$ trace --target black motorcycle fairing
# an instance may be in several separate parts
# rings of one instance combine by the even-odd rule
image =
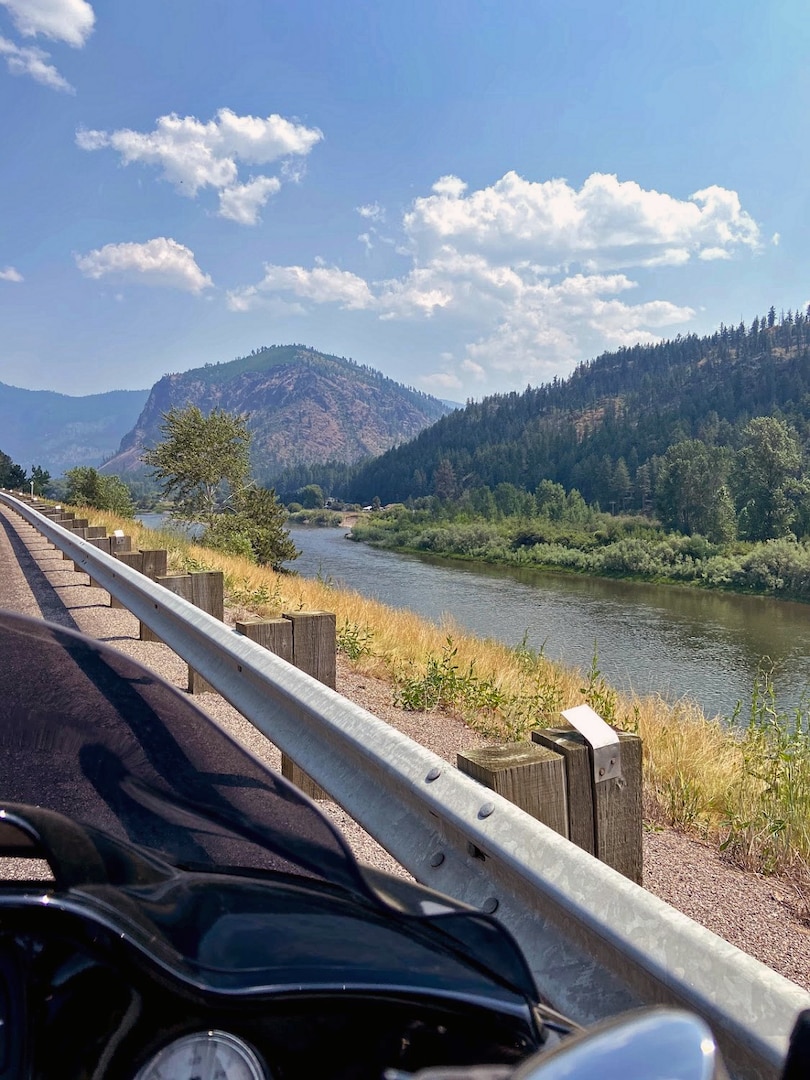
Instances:
[[[323,1076],[379,1076],[385,1066],[413,1069],[432,1064],[519,1060],[543,1042],[534,981],[514,940],[493,918],[415,884],[398,881],[381,889],[379,873],[366,877],[340,835],[309,799],[250,755],[180,693],[128,658],[70,631],[0,611],[0,859],[16,863],[15,873],[0,875],[0,1011],[22,1018],[13,1052],[39,1054],[35,1077],[108,1075],[131,1079],[133,1063],[178,1034],[214,1028],[240,1033],[272,1062],[286,1060],[288,1077],[314,1075],[313,1030],[335,1043],[334,1066]],[[102,1003],[84,1028],[75,1024],[96,997]],[[38,858],[52,868],[50,877],[24,870]],[[55,1049],[60,1039],[72,1047],[74,1066]],[[369,1017],[379,1025],[369,1036]]]

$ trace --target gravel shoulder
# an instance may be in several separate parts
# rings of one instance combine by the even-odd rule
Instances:
[[[810,990],[810,928],[801,917],[806,901],[790,881],[742,872],[727,863],[716,850],[698,840],[669,829],[648,828],[644,835],[644,884],[652,893],[805,989]],[[0,506],[0,607],[47,619],[81,631],[132,656],[175,685],[186,689],[187,666],[164,645],[138,641],[138,621],[127,610],[110,608],[108,593],[88,585],[86,575],[78,573],[31,527]],[[487,742],[456,718],[440,713],[410,713],[394,707],[389,684],[359,672],[339,658],[338,691],[455,765],[457,752]],[[217,694],[202,694],[194,700],[226,730],[272,768],[280,769],[280,754],[270,742]],[[325,801],[321,806],[344,833],[361,860],[394,873],[407,873],[336,805]]]

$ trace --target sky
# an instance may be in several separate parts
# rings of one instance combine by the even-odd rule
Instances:
[[[397,381],[457,403],[545,383],[606,350],[713,330],[810,303],[810,20],[802,0],[247,0],[0,0],[0,382],[76,395],[149,387],[166,373],[233,359],[267,345],[299,343],[376,368]]]

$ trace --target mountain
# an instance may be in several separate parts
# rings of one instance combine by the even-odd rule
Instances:
[[[710,336],[689,335],[654,345],[639,345],[604,354],[579,366],[569,378],[521,392],[490,396],[447,415],[412,441],[357,467],[332,487],[323,482],[324,491],[352,501],[369,502],[376,494],[385,504],[433,494],[456,495],[465,490],[509,484],[533,491],[544,478],[580,491],[587,502],[633,510],[648,508],[660,461],[669,446],[684,439],[699,439],[713,445],[735,447],[742,427],[754,416],[777,415],[794,425],[806,449],[810,447],[810,310],[777,317],[773,307],[766,317],[735,328],[722,326]],[[314,470],[309,482],[322,483]]]
[[[27,470],[38,464],[55,476],[74,466],[84,465],[97,466],[114,452],[123,432],[130,428],[142,409],[148,394],[147,390],[128,391],[123,390],[78,397],[47,391],[33,391],[0,383],[0,449]]]
[[[192,404],[206,413],[216,408],[249,416],[254,471],[259,479],[271,483],[287,467],[336,460],[351,462],[379,454],[399,443],[410,439],[449,410],[436,399],[395,382],[369,367],[299,345],[264,347],[236,360],[164,376],[152,389],[132,430],[122,439],[118,452],[105,466],[105,472],[130,474],[143,468],[139,455],[160,440],[163,413]]]

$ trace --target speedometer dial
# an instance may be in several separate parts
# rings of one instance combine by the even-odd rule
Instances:
[[[173,1041],[155,1054],[138,1072],[134,1080],[270,1080],[255,1051],[241,1039],[222,1031],[206,1031],[188,1035]]]

